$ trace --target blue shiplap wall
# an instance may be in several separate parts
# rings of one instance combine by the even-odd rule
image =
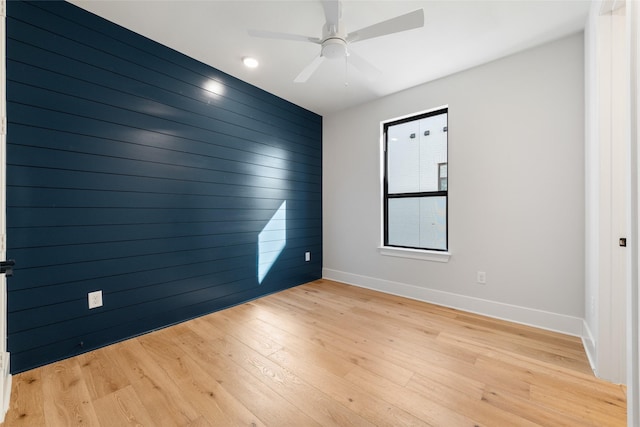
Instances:
[[[11,353],[11,371],[15,373],[321,277],[321,117],[64,2],[31,2],[11,1],[7,3],[8,213],[8,257],[17,260],[14,276],[8,280],[8,348]],[[103,290],[104,307],[88,310],[87,292]],[[258,260],[275,260],[260,284],[258,277]],[[305,262],[304,251],[312,251],[312,262]],[[287,241],[280,255],[276,253],[285,235]]]

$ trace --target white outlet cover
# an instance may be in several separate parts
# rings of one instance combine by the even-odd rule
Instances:
[[[101,290],[88,293],[88,299],[89,309],[97,308],[102,306],[103,304],[102,291]]]
[[[305,261],[308,262],[311,260],[311,256],[310,252],[305,252]]]
[[[480,271],[478,271],[477,274],[477,283],[482,284],[486,284],[486,272]]]

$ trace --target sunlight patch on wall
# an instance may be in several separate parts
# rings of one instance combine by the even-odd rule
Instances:
[[[261,283],[273,266],[286,246],[286,199],[271,218],[259,234],[258,243],[258,281]]]

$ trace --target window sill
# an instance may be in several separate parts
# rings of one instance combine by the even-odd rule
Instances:
[[[451,254],[450,252],[411,249],[391,247],[379,247],[378,250],[381,255],[422,260],[427,261],[441,262],[445,263],[449,261]]]

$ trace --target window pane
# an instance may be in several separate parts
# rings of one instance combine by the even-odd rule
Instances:
[[[420,247],[423,247],[442,250],[447,250],[447,245],[446,238],[447,234],[446,213],[446,197],[425,197],[420,199]]]
[[[420,198],[398,198],[388,200],[388,244],[397,246],[420,247],[420,235],[419,231],[420,225]]]
[[[418,135],[419,126],[417,122],[408,122],[388,127],[387,135],[388,187],[388,192],[392,194],[415,192],[420,191],[420,139]],[[410,138],[412,134],[415,138]]]
[[[420,147],[419,151],[420,161],[420,192],[439,191],[439,164],[443,163],[447,163],[447,135],[444,129],[447,125],[447,117],[446,113],[421,119],[419,123]]]
[[[389,194],[439,191],[441,184],[439,177],[439,164],[447,163],[447,135],[444,129],[447,125],[447,114],[440,114],[419,120],[389,126],[387,137],[387,168],[388,190]]]
[[[446,197],[440,196],[438,197],[401,198],[392,198],[388,200],[388,245],[447,250]]]

